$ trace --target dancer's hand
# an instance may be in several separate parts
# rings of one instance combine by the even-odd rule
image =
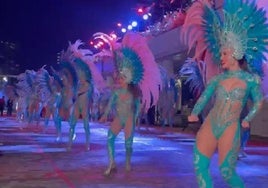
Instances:
[[[193,116],[192,114],[188,116],[188,122],[198,122],[199,120],[198,116],[194,115]]]
[[[249,128],[250,126],[248,121],[243,120],[241,125],[242,125],[243,128]]]

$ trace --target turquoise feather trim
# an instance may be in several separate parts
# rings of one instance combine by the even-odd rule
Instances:
[[[192,92],[196,99],[199,98],[199,97],[204,90],[205,88],[205,84],[203,80],[204,80],[201,72],[198,66],[198,62],[197,62],[190,58],[188,58],[183,65],[179,71],[179,76],[182,77],[184,76],[187,77],[185,84],[189,83],[189,88],[191,93]]]
[[[33,82],[34,78],[33,80],[33,74],[26,71],[26,82],[30,88],[33,88],[33,84],[34,80]]]
[[[212,54],[214,59],[213,59],[216,64],[220,64],[220,41],[218,40],[219,36],[222,31],[223,24],[220,19],[219,15],[212,9],[206,6],[203,8],[205,8],[203,18],[205,21],[203,25],[205,41],[208,45],[208,49]]]
[[[84,76],[85,76],[87,81],[91,84],[92,84],[92,75],[91,71],[89,67],[84,61],[79,58],[75,58],[77,59],[74,59],[74,63],[78,68],[84,72]]]
[[[241,59],[244,55],[247,61],[249,70],[262,76],[262,64],[265,59],[264,52],[268,51],[267,47],[268,33],[268,26],[266,22],[265,11],[262,9],[258,9],[255,1],[250,2],[249,0],[225,0],[223,11],[223,21],[221,21],[220,16],[213,10],[207,7],[205,9],[203,17],[205,21],[203,25],[205,33],[205,40],[208,44],[208,48],[213,55],[214,59],[218,64],[220,61],[220,49],[226,45],[230,45],[235,48],[234,57],[237,59]]]
[[[55,82],[61,87],[59,88],[63,88],[63,86],[64,86],[62,81],[60,77],[59,78],[59,74],[58,76],[55,72],[52,72],[52,77],[54,78],[54,82]]]
[[[44,79],[45,82],[48,90],[50,93],[53,93],[52,86],[51,88],[50,81],[50,76],[48,72],[47,71],[43,71]]]
[[[73,88],[74,92],[76,93],[78,86],[78,78],[75,70],[71,63],[66,61],[62,61],[64,62],[60,62],[60,69],[62,70],[66,69],[70,74],[71,78],[72,76]]]
[[[119,55],[117,51],[116,54],[116,66],[117,66],[119,71],[123,69],[121,68],[127,68],[131,70],[132,74],[131,83],[134,84],[138,84],[143,78],[144,72],[144,68],[140,58],[137,53],[130,48],[126,47],[125,47],[120,50]]]

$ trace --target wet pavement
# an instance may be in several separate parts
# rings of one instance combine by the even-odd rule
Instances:
[[[107,166],[108,160],[106,145],[107,131],[109,126],[106,124],[90,123],[91,129],[91,151],[85,151],[85,138],[83,125],[78,123],[76,129],[76,138],[74,142],[72,151],[66,151],[68,136],[68,125],[65,121],[63,125],[63,138],[61,142],[55,142],[55,129],[51,121],[48,129],[44,130],[41,123],[38,128],[36,125],[27,126],[15,120],[14,118],[0,118],[0,188],[116,188],[197,188],[192,161],[192,150],[195,136],[190,128],[183,131],[179,128],[162,128],[154,126],[141,127],[141,129],[136,131],[133,148],[134,150],[132,160],[132,171],[128,172],[125,169],[124,133],[120,133],[116,140],[115,151],[117,167],[117,172],[108,177],[103,177],[103,172]],[[248,156],[238,161],[237,166],[237,170],[245,182],[246,188],[266,188],[268,184],[268,138],[264,138],[252,137],[246,150]],[[213,156],[211,164],[211,172],[214,180],[215,188],[223,188],[228,187],[223,181],[217,166],[217,155]]]

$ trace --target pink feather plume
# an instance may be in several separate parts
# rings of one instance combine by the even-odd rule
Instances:
[[[94,85],[94,89],[96,89],[101,92],[102,91],[106,88],[106,84],[102,75],[101,74],[100,70],[98,69],[94,63],[94,59],[95,59],[92,52],[88,49],[83,49],[79,48],[83,43],[82,44],[81,40],[77,40],[74,44],[69,43],[69,49],[72,51],[74,56],[82,59],[88,66],[91,72]]]
[[[140,87],[142,92],[142,105],[144,105],[146,110],[150,108],[151,99],[153,100],[152,105],[156,105],[158,101],[159,97],[159,90],[162,86],[162,84],[160,70],[148,45],[147,42],[146,38],[137,33],[129,32],[124,37],[122,41],[122,46],[124,47],[128,47],[132,49],[137,53],[141,60],[144,68],[144,73],[142,81],[139,84]]]

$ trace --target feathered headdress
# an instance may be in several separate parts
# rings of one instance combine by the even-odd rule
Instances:
[[[59,75],[59,73],[57,73],[57,71],[52,67],[50,67],[51,71],[52,71],[53,83],[54,84],[58,85],[55,87],[63,88],[64,86],[62,81]]]
[[[41,100],[47,99],[52,95],[53,91],[51,82],[52,78],[49,74],[47,70],[45,68],[46,65],[42,67],[37,71],[37,75],[36,79],[37,83],[38,91],[39,96],[41,96],[44,98]]]
[[[200,60],[200,58],[205,52],[207,48],[207,46],[205,42],[204,41],[204,31],[202,28],[204,10],[204,6],[208,6],[210,5],[207,0],[198,0],[193,3],[189,8],[186,13],[186,15],[181,31],[181,39],[188,47],[188,54],[195,46],[195,50],[194,59]]]
[[[18,93],[20,97],[28,97],[34,94],[35,94],[36,90],[35,84],[36,80],[36,72],[33,70],[26,70],[25,72],[18,75],[17,78],[18,82],[16,84],[17,93]]]
[[[128,47],[123,47],[123,48],[116,52],[115,54],[117,70],[118,70],[118,73],[125,76],[127,82],[130,83],[137,84],[142,80],[144,72],[143,66],[140,58],[135,51]]]
[[[204,15],[203,16],[205,21],[203,25],[205,32],[205,38],[209,48],[213,55],[215,59],[220,60],[220,49],[224,47],[232,47],[234,50],[233,57],[238,60],[242,59],[244,55],[248,63],[248,67],[251,71],[262,75],[262,64],[265,59],[264,52],[267,52],[268,28],[266,23],[265,11],[262,9],[258,9],[255,2],[249,2],[249,0],[225,0],[223,11],[223,20],[221,20],[219,15],[215,11],[208,7],[205,7]]]
[[[205,32],[203,26],[205,20],[204,19],[205,8],[203,7],[207,6],[213,8],[213,4],[212,1],[208,0],[197,0],[187,9],[186,16],[184,23],[181,28],[181,39],[188,47],[188,53],[190,53],[194,48],[194,53],[192,57],[195,61],[200,62],[204,62],[206,66],[206,70],[207,70],[205,75],[202,75],[204,79],[208,81],[217,74],[219,73],[219,69],[218,62],[213,59],[211,53],[208,49],[208,45],[205,41],[205,36],[204,38]]]
[[[84,49],[80,49],[79,47],[83,44],[81,40],[76,40],[74,44],[73,45],[70,41],[67,51],[67,54],[69,54],[69,58],[71,63],[74,67],[76,70],[77,75],[79,76],[78,72],[83,72],[85,78],[90,84],[92,81],[92,77],[91,72],[88,66],[82,59],[83,57],[88,55],[92,55],[92,53],[90,50]]]
[[[138,33],[129,32],[125,34],[123,38],[121,43],[107,35],[102,33],[98,33],[94,34],[95,38],[101,39],[108,44],[113,53],[113,58],[114,58],[118,73],[123,75],[127,79],[128,83],[137,84],[140,88],[142,92],[142,105],[144,105],[147,110],[151,105],[155,105],[157,103],[159,96],[159,89],[162,85],[160,71],[158,66],[155,61],[154,57],[151,51],[148,46],[146,39]]]
[[[69,46],[68,50],[71,51],[72,57],[72,61],[74,65],[84,72],[84,75],[89,83],[91,83],[92,87],[94,86],[95,91],[102,91],[106,86],[105,82],[100,72],[94,63],[94,57],[92,52],[88,49],[84,49],[80,48],[83,43],[82,44],[81,40],[77,40],[74,44],[69,43]]]
[[[206,69],[206,64],[203,62],[197,62],[193,59],[192,58],[188,58],[183,65],[179,72],[179,76],[186,76],[187,78],[185,84],[189,83],[189,88],[195,97],[196,98],[198,98],[204,90],[205,88],[206,82],[204,78],[205,73]]]
[[[63,75],[67,78],[69,83],[72,87],[74,93],[76,93],[78,88],[78,79],[77,74],[72,64],[70,63],[72,62],[66,61],[61,61],[59,65],[60,69],[59,71],[61,76]]]
[[[51,96],[52,96],[61,89],[63,88],[63,84],[61,79],[60,78],[60,77],[52,67],[52,75],[51,77],[49,73],[45,68],[46,65],[44,66],[38,70],[36,79],[38,86],[37,84],[38,90],[38,94],[43,97],[43,101],[49,100]]]

